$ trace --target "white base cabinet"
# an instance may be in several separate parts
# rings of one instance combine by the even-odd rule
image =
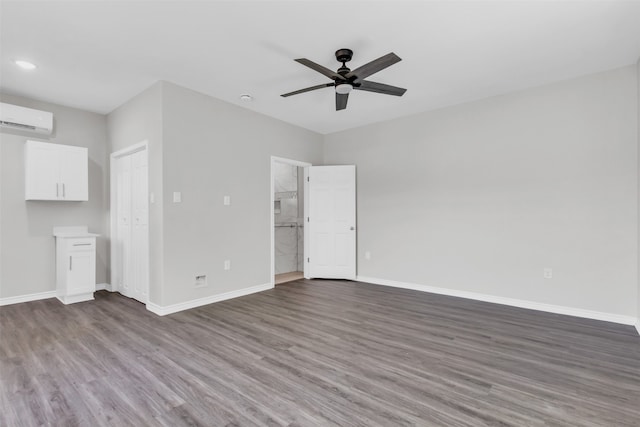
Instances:
[[[53,231],[56,238],[56,270],[57,278],[56,297],[65,304],[69,304],[93,299],[96,286],[96,240],[97,234],[88,233],[85,227],[58,227]]]

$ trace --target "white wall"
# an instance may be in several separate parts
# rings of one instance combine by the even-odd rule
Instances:
[[[325,139],[325,164],[357,164],[358,198],[358,275],[398,281],[636,317],[638,245],[638,166],[636,66],[625,68],[329,135]],[[542,278],[543,267],[553,267],[554,277],[550,281]],[[364,251],[371,251],[371,260],[364,260]]]
[[[638,201],[640,205],[640,57],[636,65],[637,79],[636,77],[637,91],[637,116],[638,128],[637,132],[638,146],[638,155],[639,153],[638,162]],[[639,225],[638,243],[639,253],[638,264],[639,274],[638,272],[637,303],[637,319],[636,328],[640,334],[640,207],[638,210],[638,227]]]
[[[87,225],[90,231],[102,234],[97,240],[96,279],[98,283],[108,282],[108,240],[109,236],[108,219],[108,209],[106,135],[106,116],[20,97],[1,94],[0,101],[7,103],[53,112],[54,116],[54,133],[49,137],[4,129],[0,129],[0,227],[1,231],[0,248],[0,298],[4,298],[55,291],[55,243],[52,234],[53,226],[76,225]],[[89,159],[89,202],[24,201],[24,142],[29,139],[61,144],[87,147]]]
[[[318,164],[322,163],[322,136],[317,134],[213,98],[166,82],[163,87],[164,203],[164,242],[165,256],[163,305],[169,305],[271,282],[270,249],[270,236],[272,225],[270,221],[271,198],[270,177],[271,155]],[[207,274],[209,287],[198,289],[194,287],[195,275]],[[175,191],[182,191],[182,204],[171,203],[171,194]],[[232,270],[223,271],[224,260],[231,260]],[[224,195],[231,196],[231,206],[223,206]]]
[[[108,154],[112,153],[144,141],[148,141],[149,171],[149,192],[154,193],[155,203],[149,205],[149,239],[150,255],[149,263],[150,277],[149,296],[150,302],[161,304],[162,299],[163,269],[164,263],[163,240],[163,191],[162,180],[163,166],[162,129],[163,125],[162,106],[162,93],[163,83],[159,81],[109,114],[107,118],[108,130]],[[112,287],[118,286],[114,283]]]

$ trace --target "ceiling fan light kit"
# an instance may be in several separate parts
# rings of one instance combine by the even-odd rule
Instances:
[[[347,94],[351,92],[353,88],[353,86],[347,83],[343,83],[341,84],[337,84],[335,87],[335,92],[339,94]]]
[[[353,90],[361,90],[383,94],[398,96],[402,96],[406,91],[406,89],[380,83],[364,80],[369,76],[382,70],[402,60],[393,52],[383,56],[351,71],[345,64],[351,60],[353,55],[353,50],[344,48],[335,52],[336,59],[343,64],[336,72],[305,58],[294,60],[332,79],[334,83],[328,83],[314,86],[280,95],[286,97],[319,89],[333,86],[336,93],[336,111],[346,109],[349,93]]]

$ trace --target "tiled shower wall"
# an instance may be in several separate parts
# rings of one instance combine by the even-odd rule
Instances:
[[[302,168],[282,163],[274,163],[274,184],[276,211],[274,215],[275,221],[275,275],[294,271],[302,271],[303,267],[303,201]]]

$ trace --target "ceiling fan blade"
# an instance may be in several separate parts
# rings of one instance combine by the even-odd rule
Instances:
[[[283,97],[286,97],[315,90],[327,87],[334,86],[334,83],[325,83],[327,84],[323,84],[310,87],[291,92],[284,94],[280,95]]]
[[[347,79],[355,76],[354,82],[359,82],[363,80],[367,77],[384,69],[402,60],[396,54],[392,52],[368,63],[362,66],[357,68],[346,75]]]
[[[362,81],[360,86],[354,86],[354,90],[361,90],[390,95],[401,96],[405,93],[407,89],[380,83],[369,81]]]
[[[301,58],[299,59],[295,59],[295,61],[304,65],[330,78],[334,80],[345,80],[345,78],[339,74],[323,66],[316,63],[305,58]]]
[[[349,94],[342,94],[336,93],[336,111],[346,109]]]

